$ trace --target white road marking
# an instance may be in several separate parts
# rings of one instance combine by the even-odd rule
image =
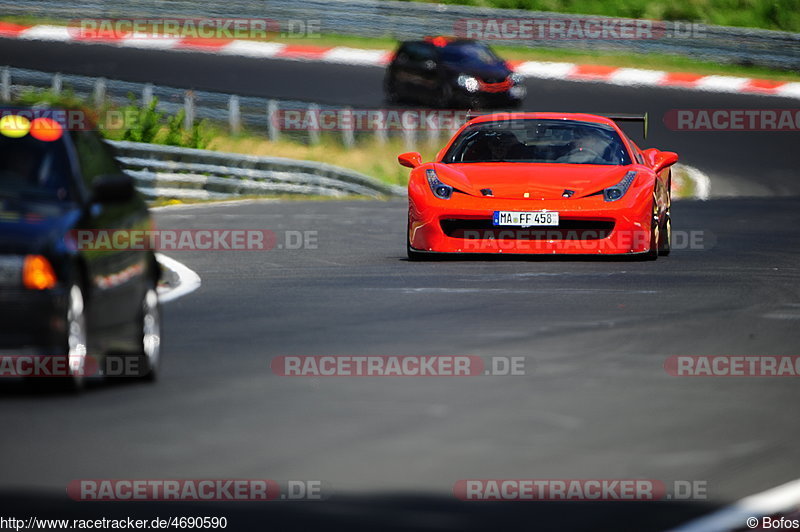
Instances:
[[[156,257],[159,263],[176,274],[179,280],[178,285],[173,288],[163,289],[159,288],[159,302],[166,303],[174,300],[193,292],[201,286],[201,280],[198,274],[183,264],[171,258],[157,252]]]
[[[800,479],[798,479],[760,493],[749,496],[717,512],[702,517],[673,529],[668,532],[726,532],[746,527],[746,521],[748,517],[762,517],[793,508],[800,502]]]

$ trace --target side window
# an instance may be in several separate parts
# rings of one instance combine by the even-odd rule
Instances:
[[[73,139],[80,167],[81,173],[84,183],[88,188],[97,177],[102,175],[119,173],[120,169],[113,152],[111,146],[102,141],[100,137],[90,132],[81,131],[74,134]]]

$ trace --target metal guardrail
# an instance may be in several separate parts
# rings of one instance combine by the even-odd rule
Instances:
[[[267,136],[273,141],[284,139],[310,144],[319,143],[321,133],[337,137],[347,149],[360,142],[372,140],[382,143],[393,137],[402,137],[405,147],[409,150],[415,149],[420,141],[438,142],[442,136],[451,134],[455,129],[432,128],[421,138],[421,128],[380,128],[357,130],[344,128],[333,131],[322,131],[311,128],[282,128],[280,116],[285,111],[296,111],[313,114],[322,111],[343,111],[342,107],[292,100],[280,100],[161,86],[151,84],[38,71],[27,69],[0,66],[0,101],[14,101],[30,89],[48,89],[59,92],[68,90],[86,102],[93,102],[97,107],[107,103],[123,106],[129,104],[132,96],[136,105],[145,106],[154,98],[158,99],[157,110],[172,116],[183,110],[195,120],[207,119],[220,124],[227,124],[231,133],[239,133],[244,127],[248,132]],[[397,109],[398,113],[413,113],[413,110]]]
[[[208,0],[199,4],[193,0],[127,0],[123,1],[81,0],[66,2],[59,0],[27,0],[23,3],[0,0],[0,13],[70,19],[81,17],[244,17],[270,18],[277,20],[319,20],[322,33],[348,34],[370,37],[418,38],[424,35],[452,34],[457,20],[468,18],[543,18],[580,21],[587,17],[544,12],[384,0]],[[500,43],[552,48],[597,49],[675,54],[713,61],[752,64],[787,69],[800,69],[800,34],[756,29],[703,25],[703,36],[681,37],[685,23],[666,21],[664,29],[666,34],[676,36],[653,39],[591,40],[549,40],[533,39]],[[591,16],[596,20],[610,18]]]
[[[126,172],[134,178],[139,189],[148,197],[207,199],[219,199],[232,198],[243,195],[272,194],[298,194],[337,197],[355,195],[379,198],[389,196],[399,196],[405,194],[404,187],[389,185],[354,171],[323,163],[274,157],[263,157],[123,141],[111,141]]]

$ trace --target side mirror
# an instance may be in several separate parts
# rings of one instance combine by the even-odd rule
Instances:
[[[130,201],[135,195],[135,187],[133,179],[129,176],[125,174],[111,174],[97,177],[92,184],[91,201],[95,203],[110,203]]]
[[[400,165],[410,168],[415,168],[423,164],[421,154],[417,152],[409,152],[398,155],[398,161]]]
[[[646,163],[652,167],[654,164],[654,160],[655,156],[660,151],[654,148],[650,148],[642,151],[644,158]]]
[[[674,164],[678,161],[678,154],[674,152],[663,152],[659,151],[653,158],[653,167],[655,172],[659,172],[663,169]]]

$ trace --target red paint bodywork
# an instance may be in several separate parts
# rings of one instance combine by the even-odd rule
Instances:
[[[669,216],[670,196],[670,167],[677,159],[677,155],[653,149],[641,151],[611,119],[589,114],[547,113],[530,113],[520,112],[480,116],[466,123],[439,153],[435,161],[417,165],[412,170],[409,183],[408,243],[411,251],[445,253],[602,254],[634,254],[650,252],[653,246],[651,230],[654,218],[661,227]],[[467,125],[501,119],[527,119],[555,119],[601,123],[614,127],[625,144],[634,164],[624,166],[523,162],[445,164],[441,162],[446,151]],[[560,232],[558,228],[531,228],[526,229],[507,227],[490,228],[493,212],[502,211],[558,211],[563,226],[586,227],[613,227],[610,231],[580,230],[572,234]],[[617,201],[607,202],[600,191],[618,183],[632,169],[638,174],[625,195]],[[456,189],[449,200],[433,196],[425,175],[428,168],[434,168],[439,180]],[[456,230],[445,231],[443,222],[457,228],[461,223],[481,228],[475,237],[465,238]],[[484,196],[480,191],[490,187],[494,196]],[[561,197],[566,189],[575,191],[570,198]],[[409,166],[408,157],[402,157]]]

